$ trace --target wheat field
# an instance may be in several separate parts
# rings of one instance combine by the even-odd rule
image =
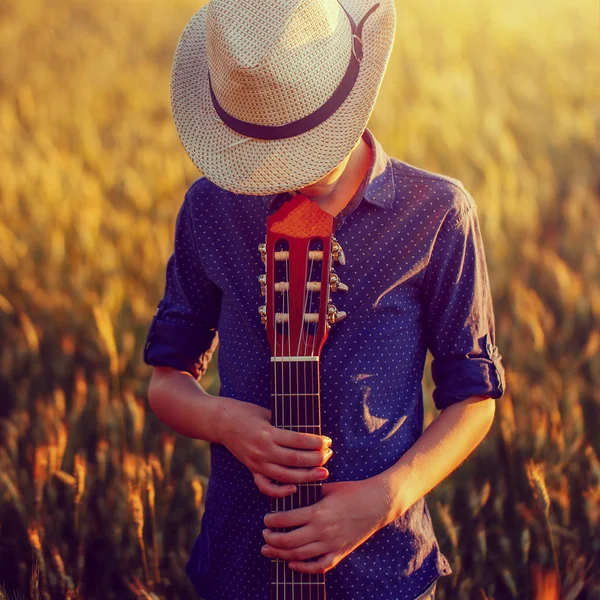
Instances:
[[[209,466],[206,443],[175,436],[147,409],[146,392],[151,369],[141,361],[146,331],[163,290],[165,266],[172,248],[175,217],[188,186],[200,175],[181,148],[170,114],[169,81],[172,56],[181,31],[199,4],[190,0],[116,2],[7,0],[0,4],[0,514],[0,599],[111,598],[179,599],[196,597],[182,569],[200,525]],[[454,572],[438,582],[439,600],[600,599],[600,50],[598,3],[591,0],[476,1],[406,0],[399,3],[395,47],[369,127],[392,157],[461,179],[477,201],[496,309],[497,341],[507,372],[507,391],[498,404],[493,429],[471,457],[428,495],[435,531]],[[426,423],[435,417],[428,360],[425,377]],[[202,383],[217,394],[215,360]]]

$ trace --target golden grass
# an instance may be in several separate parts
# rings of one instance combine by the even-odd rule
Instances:
[[[171,120],[168,88],[172,56],[180,32],[198,4],[189,0],[133,2],[66,0],[53,4],[7,0],[0,9],[0,301],[0,598],[188,598],[193,596],[183,568],[200,522],[208,473],[207,444],[175,437],[144,408],[149,369],[141,362],[144,336],[164,286],[164,269],[172,247],[175,216],[187,187],[199,174],[183,152]],[[593,0],[506,2],[407,0],[399,4],[396,44],[370,126],[391,156],[462,180],[475,197],[482,225],[496,308],[497,340],[507,370],[508,390],[499,403],[494,429],[473,456],[429,495],[439,541],[455,572],[438,585],[439,599],[571,599],[600,596],[598,554],[600,534],[600,234],[600,86],[600,43],[597,36],[598,6]],[[213,363],[203,382],[214,393],[218,383]],[[428,371],[426,421],[434,417]]]

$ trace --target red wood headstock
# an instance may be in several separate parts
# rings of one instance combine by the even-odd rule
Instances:
[[[266,305],[259,308],[267,333],[273,356],[319,356],[331,324],[345,317],[345,313],[338,311],[329,300],[329,291],[344,291],[348,289],[331,270],[332,259],[344,264],[343,252],[338,242],[333,238],[333,217],[306,196],[298,193],[268,218],[266,244],[259,245],[266,267],[266,274],[259,277],[266,299]]]

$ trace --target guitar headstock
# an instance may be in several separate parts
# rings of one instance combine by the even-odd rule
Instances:
[[[346,262],[341,246],[333,237],[333,217],[324,211],[313,201],[301,194],[296,194],[276,212],[268,217],[266,242],[258,247],[267,271],[258,278],[267,303],[258,310],[265,325],[273,356],[319,356],[331,325],[345,317],[346,313],[337,310],[330,300],[330,291],[348,291],[332,268],[332,262],[337,261],[341,266]]]

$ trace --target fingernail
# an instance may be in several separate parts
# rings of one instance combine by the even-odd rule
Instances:
[[[321,468],[320,469],[320,477],[324,479],[324,478],[328,477],[329,473],[327,469]]]
[[[326,436],[325,441],[326,446],[330,446],[332,443],[332,439],[327,437]]]
[[[269,529],[265,529],[262,531],[262,535],[264,536],[271,531]]]

